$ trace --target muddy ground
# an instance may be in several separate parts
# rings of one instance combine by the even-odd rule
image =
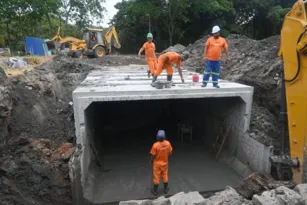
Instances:
[[[2,205],[40,204],[44,205],[71,204],[71,194],[67,162],[74,149],[74,123],[71,93],[90,71],[101,65],[112,65],[145,64],[144,60],[134,56],[110,56],[100,59],[70,59],[64,56],[58,56],[53,61],[47,62],[22,76],[7,79],[0,70],[0,197]],[[277,85],[276,74],[280,72],[282,64],[277,56],[279,37],[272,37],[259,42],[240,36],[233,35],[228,38],[231,60],[230,64],[223,63],[221,74],[222,78],[247,84],[255,87],[255,93],[251,124],[250,136],[266,144],[278,144],[278,125],[277,120],[278,108],[276,104]],[[190,58],[183,64],[186,68],[200,72],[203,70],[203,46],[207,36],[184,49],[190,53]]]

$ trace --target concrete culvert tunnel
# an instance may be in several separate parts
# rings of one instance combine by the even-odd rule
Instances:
[[[158,90],[149,86],[150,81],[145,79],[146,73],[138,67],[133,69],[130,65],[130,81],[124,81],[126,74],[122,73],[122,82],[116,78],[116,86],[112,86],[112,80],[108,81],[114,71],[92,73],[87,78],[74,92],[74,104],[77,140],[80,147],[78,157],[71,158],[71,176],[75,201],[80,201],[82,197],[94,204],[99,204],[127,200],[153,198],[150,189],[152,185],[152,167],[149,163],[149,151],[155,141],[157,130],[162,129],[166,131],[167,138],[173,146],[173,154],[170,159],[169,170],[170,195],[183,191],[196,191],[203,192],[223,189],[226,185],[237,187],[240,178],[245,174],[246,166],[266,168],[266,164],[261,161],[268,156],[263,155],[251,159],[246,152],[261,152],[258,145],[251,144],[250,139],[244,141],[244,132],[249,128],[250,113],[252,101],[253,87],[227,82],[221,83],[221,89],[208,88],[204,89],[198,85],[188,81],[186,87],[175,86],[170,89]],[[210,152],[223,127],[223,131],[219,142],[221,143],[225,132],[229,129],[224,146],[218,160],[216,160],[217,150]],[[192,133],[186,133],[183,137],[178,133],[180,124],[191,128]],[[162,180],[159,192],[162,193]],[[244,167],[245,171],[240,171],[240,167]],[[174,81],[181,81],[175,77]],[[237,164],[234,170],[234,162]],[[260,166],[259,163],[265,164]]]
[[[89,134],[90,144],[94,147],[103,168],[96,178],[94,188],[96,202],[107,202],[152,197],[150,190],[152,183],[152,170],[149,164],[149,152],[152,145],[155,141],[156,131],[163,128],[166,132],[168,140],[172,143],[174,151],[170,161],[169,172],[170,195],[182,191],[203,191],[223,189],[227,185],[237,186],[238,175],[225,164],[216,161],[213,155],[209,153],[224,120],[234,123],[243,123],[232,114],[240,112],[240,105],[244,106],[240,98],[210,98],[208,99],[194,99],[125,101],[92,103],[85,111],[86,128]],[[178,127],[180,123],[191,126],[192,130],[181,137],[178,133]],[[243,124],[237,124],[238,127],[243,127]]]

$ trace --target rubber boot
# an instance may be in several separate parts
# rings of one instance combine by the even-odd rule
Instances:
[[[167,194],[169,190],[168,183],[164,183],[164,193]]]
[[[154,74],[151,85],[154,87],[155,87],[155,81],[156,81],[158,76],[155,76]]]
[[[148,77],[149,78],[150,78],[151,72],[150,70],[147,71]]]
[[[170,75],[167,75],[167,81],[172,81],[172,77],[174,76]]]
[[[154,83],[157,79],[158,76],[153,75],[152,83]]]
[[[158,185],[154,185],[154,186],[151,190],[152,194],[156,196],[158,193],[157,194]]]

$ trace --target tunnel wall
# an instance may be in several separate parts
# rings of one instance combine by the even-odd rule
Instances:
[[[204,133],[202,139],[205,143],[206,149],[210,148],[213,144],[224,120],[232,125],[222,156],[227,156],[221,160],[224,160],[238,173],[244,177],[252,171],[267,172],[270,170],[270,164],[266,162],[272,151],[272,149],[264,146],[251,138],[245,134],[246,128],[246,119],[247,104],[239,97],[228,97],[224,98],[213,98],[193,99],[198,102],[190,106],[189,102],[175,103],[165,103],[161,100],[155,101],[155,105],[170,112],[180,111],[181,118],[182,122],[186,121],[195,126],[200,132]],[[102,144],[96,136],[105,136],[100,130],[95,130],[94,128],[100,127],[109,120],[103,121],[96,120],[105,114],[97,112],[96,104],[103,102],[92,103],[85,109],[83,114],[84,118],[84,123],[80,132],[84,135],[83,141],[82,152],[80,160],[81,172],[81,184],[85,200],[94,201],[95,177],[99,172],[99,168],[95,162],[99,156],[99,150],[104,149],[98,145]],[[140,116],[144,114],[144,110],[151,108],[151,110],[148,114],[153,116],[160,114],[156,109],[144,101],[144,104],[135,115],[133,119],[129,121],[123,129],[133,128],[137,128],[134,119],[139,119],[138,124],[149,124],[154,123],[150,118],[148,122],[143,120]],[[128,119],[123,119],[120,116],[117,121],[111,121],[115,124]],[[202,121],[195,118],[195,114],[204,116]],[[124,109],[116,111],[119,113],[125,113]],[[189,105],[189,109],[183,109]]]
[[[205,114],[206,118],[205,123],[207,128],[205,134],[203,138],[206,144],[210,144],[210,145],[214,144],[217,137],[224,122],[231,126],[227,140],[227,145],[226,143],[227,148],[231,154],[234,154],[238,140],[239,136],[241,136],[244,131],[244,117],[246,106],[245,102],[239,97],[233,98],[213,98],[206,101],[206,105],[207,109]]]
[[[84,198],[90,201],[92,201],[94,196],[94,192],[95,176],[98,170],[98,166],[96,164],[96,157],[95,152],[97,152],[95,145],[95,137],[94,139],[95,133],[95,123],[94,121],[95,111],[93,106],[89,106],[85,111],[84,109],[85,130],[84,134],[86,135],[84,146],[82,147],[81,164],[81,169],[82,173],[81,178],[81,184],[83,188]]]

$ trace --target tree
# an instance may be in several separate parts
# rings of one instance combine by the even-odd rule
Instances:
[[[187,23],[189,20],[186,14],[187,14],[187,8],[189,7],[188,0],[167,0],[163,2],[162,7],[162,15],[163,13],[162,19],[164,19],[164,23],[168,33],[169,37],[169,45],[172,46],[173,42],[174,32],[177,27],[177,31],[181,37],[182,35],[183,37],[183,30],[179,30],[177,26],[179,22]]]
[[[64,16],[66,26],[69,22],[74,23],[75,23],[81,28],[87,26],[94,23],[91,19],[95,19],[97,23],[101,23],[105,9],[102,5],[105,1],[106,0],[60,0],[61,2],[61,7],[59,10],[60,15]]]
[[[289,1],[281,0],[235,0],[235,6],[237,13],[236,22],[247,31],[246,35],[250,36],[256,39],[260,39],[268,37],[272,35],[275,35],[280,33],[281,26],[285,15],[290,9],[290,5]]]

